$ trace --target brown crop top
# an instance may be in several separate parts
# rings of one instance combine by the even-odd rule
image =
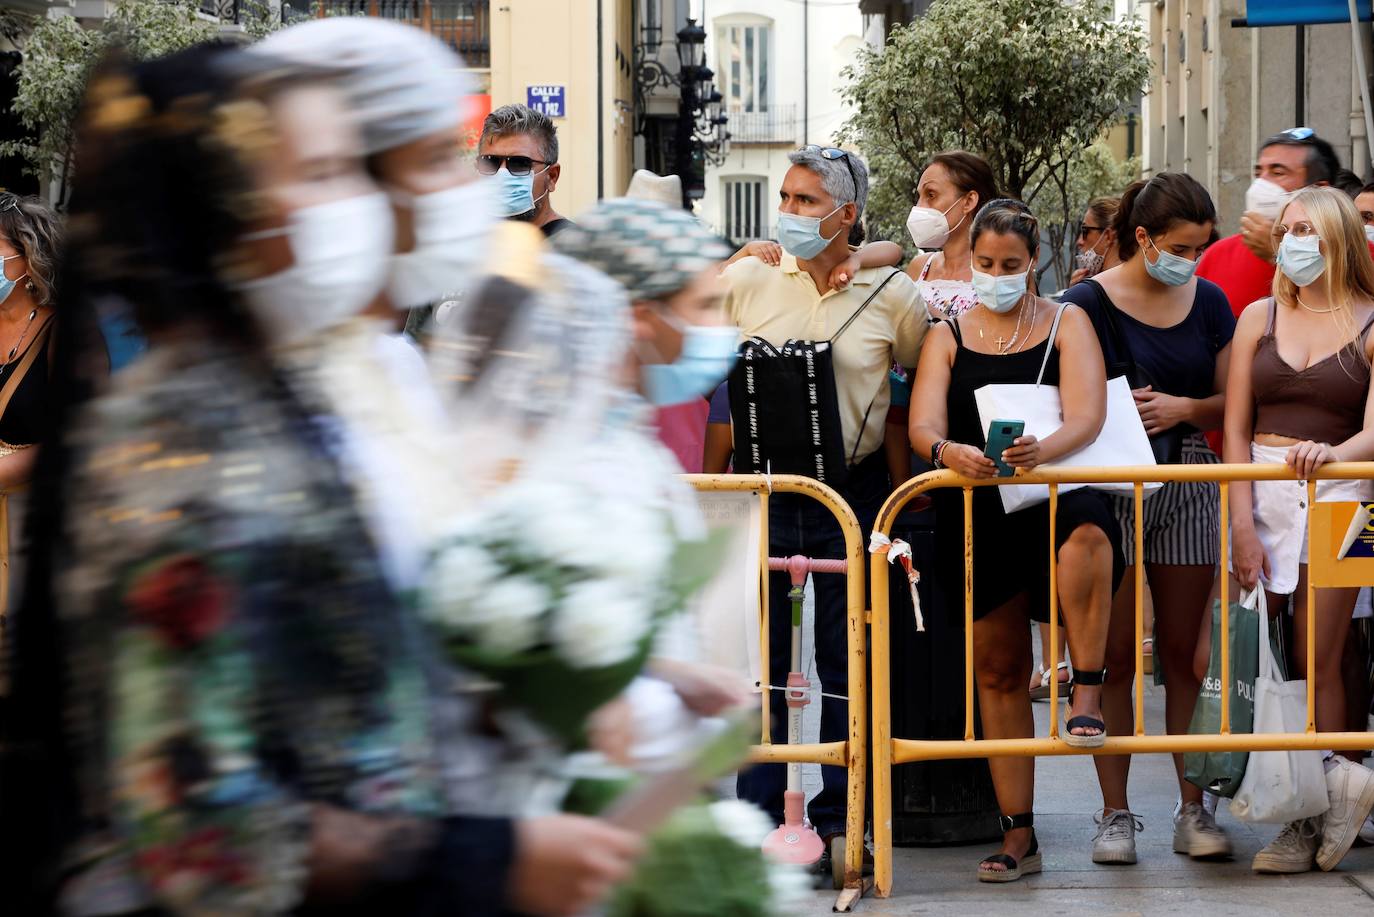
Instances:
[[[1252,367],[1252,388],[1255,407],[1254,431],[1335,445],[1347,440],[1363,428],[1365,406],[1370,386],[1371,370],[1362,353],[1364,341],[1374,321],[1372,316],[1357,337],[1339,351],[1299,371],[1293,368],[1279,355],[1274,334],[1276,303],[1271,297],[1269,305],[1269,321],[1264,335],[1259,339]]]

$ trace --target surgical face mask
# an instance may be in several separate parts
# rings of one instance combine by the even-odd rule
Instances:
[[[962,196],[943,212],[927,207],[916,206],[911,209],[906,225],[915,245],[923,249],[935,249],[942,248],[952,233],[963,221],[966,215],[962,215],[953,228],[948,225],[947,218],[948,213],[963,200]]]
[[[1287,191],[1267,179],[1255,178],[1246,192],[1246,211],[1256,213],[1271,221],[1277,220],[1282,208],[1296,193]]]
[[[1367,240],[1370,244],[1374,244],[1374,224],[1369,224],[1364,226],[1364,230]]]
[[[1007,313],[1019,303],[1027,292],[1028,272],[996,276],[972,269],[972,284],[980,303],[989,310],[995,313]]]
[[[654,405],[664,407],[691,402],[712,392],[730,372],[738,358],[739,328],[727,326],[699,326],[687,324],[674,316],[663,314],[664,319],[682,334],[682,346],[677,359],[670,363],[646,363],[641,368],[641,377],[646,398]]]
[[[506,218],[519,217],[532,212],[540,200],[547,196],[548,189],[537,198],[533,198],[533,184],[535,176],[546,173],[551,166],[546,166],[543,170],[522,175],[512,175],[504,164],[494,176],[497,183],[501,215]]]
[[[801,260],[808,260],[820,254],[839,234],[840,230],[827,239],[820,234],[820,226],[823,221],[838,212],[845,205],[841,204],[824,217],[812,217],[780,212],[778,216],[779,243],[786,252]]]
[[[1180,286],[1190,282],[1199,263],[1173,254],[1161,251],[1151,238],[1149,243],[1157,255],[1157,260],[1153,263],[1145,256],[1145,267],[1150,276],[1162,283],[1171,286]]]
[[[494,190],[488,182],[477,180],[460,186],[409,198],[408,203],[413,215],[414,249],[392,257],[388,293],[392,304],[399,309],[411,309],[435,302],[446,294],[458,291],[478,269],[486,255],[488,234],[497,217]],[[392,192],[393,200],[405,196],[400,192]]]
[[[19,282],[23,280],[28,276],[27,272],[16,279],[11,279],[6,276],[0,270],[0,303],[5,302],[17,286]],[[17,254],[0,258],[0,265],[11,260],[23,257],[23,255]]]
[[[1300,238],[1291,233],[1286,233],[1280,244],[1277,255],[1277,264],[1286,276],[1299,287],[1306,287],[1316,282],[1325,272],[1326,264],[1324,256],[1320,252],[1320,236],[1314,234]]]
[[[272,346],[288,346],[301,343],[360,314],[384,288],[391,262],[387,254],[394,250],[394,219],[387,195],[378,192],[305,208],[289,214],[286,227],[251,234],[244,239],[286,235],[295,262],[291,266],[274,274],[238,283],[235,287],[264,329]]]

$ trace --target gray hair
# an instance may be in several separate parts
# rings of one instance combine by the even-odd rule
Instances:
[[[485,118],[479,145],[485,144],[488,138],[522,134],[533,136],[539,143],[542,158],[549,164],[558,162],[559,150],[556,129],[550,118],[541,112],[520,104],[509,104],[496,109]]]
[[[829,160],[816,148],[806,147],[789,154],[789,160],[792,164],[806,168],[820,177],[824,189],[832,198],[837,206],[853,202],[857,209],[856,220],[862,217],[868,195],[868,170],[866,164],[857,154],[848,151],[845,157]]]

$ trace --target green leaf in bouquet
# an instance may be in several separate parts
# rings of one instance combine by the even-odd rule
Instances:
[[[449,641],[447,649],[452,659],[462,666],[495,682],[500,686],[499,698],[502,703],[519,708],[546,729],[569,750],[586,747],[585,725],[593,712],[619,695],[642,670],[650,654],[653,632],[643,639],[630,657],[615,665],[596,669],[578,669],[567,663],[551,648],[536,650],[513,657],[488,651],[460,641]]]
[[[767,917],[773,911],[774,897],[769,878],[769,864],[760,848],[744,848],[722,833],[706,804],[697,804],[680,809],[663,827],[649,836],[646,852],[631,879],[618,889],[608,907],[608,917]]]
[[[720,568],[731,542],[732,534],[728,529],[717,529],[709,532],[704,539],[692,541],[678,541],[668,566],[665,591],[669,599],[671,610],[675,610],[692,595],[708,583]]]

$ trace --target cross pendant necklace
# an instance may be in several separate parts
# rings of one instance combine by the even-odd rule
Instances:
[[[1000,351],[1004,349],[1006,343],[1006,339],[1001,335],[993,340]]]

